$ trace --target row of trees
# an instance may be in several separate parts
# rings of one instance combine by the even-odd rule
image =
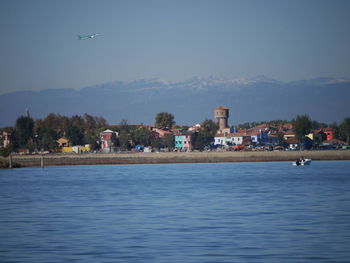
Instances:
[[[11,149],[3,149],[3,151],[16,151],[19,149],[24,148],[34,152],[35,149],[50,150],[57,148],[57,141],[60,137],[64,137],[68,138],[72,145],[77,145],[90,144],[93,149],[98,148],[98,132],[108,124],[105,119],[101,117],[97,117],[86,114],[83,116],[75,115],[71,117],[62,116],[60,115],[51,113],[44,119],[35,120],[28,116],[22,116],[17,119],[14,127],[7,127],[2,130],[5,131],[11,135],[11,145],[7,148]]]

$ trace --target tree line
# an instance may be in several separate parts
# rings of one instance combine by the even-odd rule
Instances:
[[[37,149],[47,151],[58,148],[57,140],[62,137],[64,137],[68,139],[72,145],[77,145],[90,144],[93,150],[98,147],[98,131],[102,130],[107,125],[107,121],[103,118],[85,114],[83,116],[75,115],[71,117],[63,116],[58,114],[50,113],[46,118],[34,120],[34,119],[28,116],[20,116],[16,121],[14,127],[6,127],[1,130],[10,134],[11,144],[6,148],[2,150],[4,155],[8,152],[17,151],[20,149],[27,149],[31,152]]]
[[[118,126],[109,126],[106,120],[102,117],[98,117],[87,114],[82,116],[74,115],[70,117],[64,116],[58,114],[50,113],[46,118],[35,120],[28,116],[22,116],[17,119],[14,127],[5,127],[0,130],[11,134],[11,143],[8,147],[0,149],[0,155],[7,155],[11,152],[22,148],[27,149],[31,152],[38,150],[51,151],[58,148],[57,140],[62,137],[67,138],[71,145],[80,145],[89,144],[92,150],[100,150],[100,140],[99,135],[104,129],[109,128],[117,132],[119,136],[112,136],[113,145],[123,150],[129,150],[137,145],[150,146],[157,149],[164,148],[173,149],[175,145],[175,136],[170,134],[160,138],[144,126],[129,125],[127,120],[122,120]],[[296,136],[303,142],[305,139],[305,135],[316,129],[327,128],[332,128],[335,138],[339,139],[349,144],[350,132],[350,118],[345,118],[343,122],[338,126],[336,122],[329,125],[311,120],[308,115],[298,115],[291,121]],[[213,142],[218,129],[218,127],[214,121],[206,119],[202,123],[200,130],[190,134],[193,148],[198,150],[202,150]],[[155,117],[155,127],[164,130],[171,130],[176,124],[174,115],[167,112],[160,112]],[[241,124],[233,127],[237,129],[244,128],[250,128],[266,122],[254,122]],[[276,120],[267,122],[273,125],[278,125],[285,124],[290,122],[283,120]],[[316,141],[322,142],[322,138],[316,138]],[[189,127],[182,127],[184,131]],[[281,136],[281,143],[284,137]]]

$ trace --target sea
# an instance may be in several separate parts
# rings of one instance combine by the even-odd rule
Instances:
[[[292,262],[350,262],[350,161],[313,161],[310,166],[294,166],[288,162],[222,163],[122,165],[72,166],[0,170],[0,262],[133,262],[165,262],[214,263],[227,262],[248,263],[267,262],[271,263]]]

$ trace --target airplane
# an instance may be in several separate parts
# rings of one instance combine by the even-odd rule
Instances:
[[[84,36],[78,35],[78,39],[81,40],[92,39],[96,37],[96,36],[100,36],[102,34],[100,34],[94,33],[96,34],[92,34]]]

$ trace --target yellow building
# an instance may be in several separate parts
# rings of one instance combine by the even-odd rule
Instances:
[[[85,146],[79,146],[81,145],[69,147],[68,146],[64,147],[62,147],[62,153],[80,153],[89,152],[91,151],[91,147],[90,144],[86,144]]]

